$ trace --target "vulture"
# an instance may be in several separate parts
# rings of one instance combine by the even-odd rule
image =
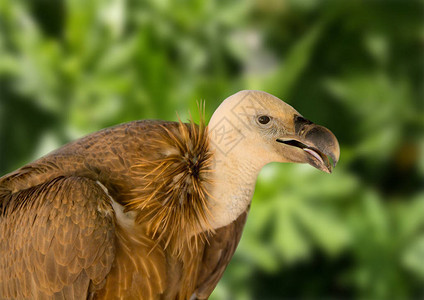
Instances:
[[[339,158],[339,143],[331,131],[306,119],[292,107],[276,97],[265,92],[248,90],[239,92],[225,99],[213,114],[207,127],[202,117],[199,124],[153,120],[134,121],[101,130],[74,141],[19,169],[0,178],[0,299],[207,299],[217,284],[236,249],[248,214],[257,176],[264,165],[273,162],[307,163],[320,170],[331,173]]]

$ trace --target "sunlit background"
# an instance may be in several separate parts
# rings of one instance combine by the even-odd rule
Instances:
[[[305,165],[271,164],[260,173],[249,218],[239,247],[223,278],[212,295],[211,299],[304,299],[330,298],[391,299],[422,299],[424,295],[424,8],[424,1],[324,1],[302,0],[194,1],[157,0],[71,0],[1,0],[0,5],[0,175],[5,174],[69,141],[111,125],[137,119],[156,119],[177,120],[176,111],[183,120],[197,111],[196,101],[205,100],[207,119],[225,97],[243,89],[259,89],[274,94],[293,106],[307,118],[332,130],[341,143],[341,159],[333,174],[328,175]]]

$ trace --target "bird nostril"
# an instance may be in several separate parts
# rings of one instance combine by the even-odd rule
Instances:
[[[295,123],[311,124],[313,123],[309,120],[302,117],[303,116],[296,115],[295,118]]]
[[[295,122],[299,122],[304,123],[306,121],[303,117],[299,116],[295,116]]]
[[[295,115],[294,120],[295,130],[296,134],[301,135],[303,135],[305,132],[305,126],[312,124],[314,123],[306,119],[301,116],[297,115]]]

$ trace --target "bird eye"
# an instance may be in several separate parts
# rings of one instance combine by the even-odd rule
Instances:
[[[270,117],[265,115],[261,116],[258,117],[258,122],[262,124],[265,124],[269,123],[270,119]]]

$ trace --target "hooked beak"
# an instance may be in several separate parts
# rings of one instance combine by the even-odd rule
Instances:
[[[325,172],[331,173],[333,168],[335,167],[339,159],[340,153],[339,145],[336,137],[331,131],[324,127],[313,123],[299,116],[295,116],[294,121],[296,134],[282,138],[278,138],[277,142],[303,150],[305,161],[316,168]]]

